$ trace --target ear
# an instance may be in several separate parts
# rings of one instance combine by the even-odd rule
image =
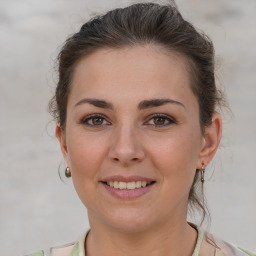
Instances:
[[[65,133],[61,128],[59,124],[58,123],[55,130],[55,134],[57,138],[59,141],[62,153],[64,158],[65,158],[67,164],[67,166],[69,162],[68,159],[68,154],[66,142]]]
[[[201,169],[202,165],[203,162],[205,167],[206,166],[207,166],[213,158],[218,148],[220,142],[222,131],[222,121],[221,117],[219,113],[215,112],[212,117],[212,121],[211,125],[205,128],[205,132],[203,136],[202,145],[197,164],[197,169]]]

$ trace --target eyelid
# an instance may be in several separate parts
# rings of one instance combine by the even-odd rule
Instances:
[[[156,127],[165,127],[173,124],[177,124],[177,123],[176,119],[166,114],[158,113],[150,115],[147,117],[147,121],[143,124],[148,125],[152,125]],[[111,124],[107,119],[105,115],[98,113],[93,113],[95,114],[90,114],[82,118],[80,122],[82,124],[91,127],[100,127],[105,125],[109,125]],[[158,117],[165,118],[170,123],[161,125],[147,124],[150,120],[151,120]],[[97,118],[98,117],[102,118],[104,119],[103,123],[105,120],[108,124],[93,125],[88,123],[87,122],[93,118]]]
[[[150,115],[147,119],[148,120],[147,123],[154,118],[160,117],[164,118],[170,122],[168,124],[158,125],[154,125],[152,126],[159,127],[163,127],[168,126],[173,124],[177,124],[177,122],[175,118],[170,116],[166,114],[157,113],[155,114]],[[150,125],[152,125],[151,123]]]
[[[97,125],[92,125],[87,123],[90,119],[99,117],[104,119],[104,120],[109,123],[107,125],[111,124],[110,123],[105,116],[105,115],[98,113],[93,113],[95,114],[91,114],[86,116],[81,119],[80,123],[87,126],[92,127],[98,127],[106,125],[107,124]]]

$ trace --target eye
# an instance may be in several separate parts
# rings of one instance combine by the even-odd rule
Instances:
[[[156,127],[166,126],[170,125],[174,123],[176,123],[176,121],[172,118],[166,115],[160,114],[155,114],[157,115],[153,115],[147,123],[147,124],[152,125],[154,125]]]
[[[85,125],[90,126],[96,127],[99,126],[107,125],[111,124],[107,121],[106,121],[105,117],[99,114],[95,114],[88,116],[82,119],[81,123]]]

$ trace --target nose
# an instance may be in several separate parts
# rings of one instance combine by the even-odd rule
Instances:
[[[145,157],[145,152],[143,148],[139,134],[136,132],[136,128],[130,128],[122,126],[117,130],[119,131],[115,131],[112,137],[112,141],[111,146],[109,152],[109,158],[113,161],[118,162],[123,165],[126,166],[130,165],[134,163],[143,161]]]

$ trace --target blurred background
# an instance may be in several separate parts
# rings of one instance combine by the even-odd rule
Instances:
[[[62,158],[58,143],[54,136],[54,125],[47,111],[47,104],[54,91],[56,81],[55,58],[64,40],[71,34],[77,31],[83,23],[94,13],[102,13],[112,8],[125,6],[136,1],[106,0],[95,1],[91,0],[21,0],[0,0],[0,174],[0,255],[12,256],[72,241],[81,236],[89,228],[86,211],[76,194],[71,181],[64,179],[65,183],[60,180],[58,170],[64,175],[65,164]],[[206,195],[212,219],[208,229],[217,236],[246,248],[256,250],[256,81],[256,0],[250,0],[177,0],[176,2],[183,16],[211,37],[215,45],[218,62],[217,76],[219,85],[225,90],[232,113],[224,112],[224,132],[221,146],[213,162],[207,169]]]

